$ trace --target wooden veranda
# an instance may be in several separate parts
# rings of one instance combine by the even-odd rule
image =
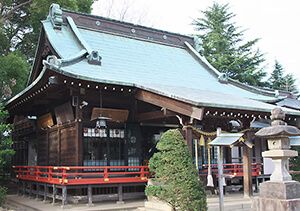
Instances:
[[[63,206],[74,199],[74,190],[72,195],[70,195],[70,190],[78,189],[76,196],[78,193],[81,200],[87,201],[88,205],[92,205],[93,201],[103,200],[109,198],[109,197],[117,199],[119,202],[123,202],[126,187],[143,186],[147,184],[149,174],[149,170],[147,166],[86,166],[73,166],[69,167],[57,166],[14,166],[13,168],[16,174],[16,178],[18,179],[18,193],[23,195],[36,196],[36,198],[42,197],[45,202],[49,198],[51,198],[53,205],[57,199],[62,201]],[[118,189],[112,194],[94,194],[96,191],[92,189],[106,188],[107,187],[112,191],[116,188]],[[143,192],[130,192],[130,197],[135,197],[139,195],[143,197]],[[87,190],[83,192],[84,188]]]

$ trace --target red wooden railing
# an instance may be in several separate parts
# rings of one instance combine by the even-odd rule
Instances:
[[[232,163],[230,164],[223,164],[223,174],[228,177],[243,177],[243,164],[239,163]],[[257,176],[261,175],[261,164],[257,163],[252,163],[251,168],[252,166],[252,176]],[[207,175],[208,169],[207,170],[208,166],[206,163],[204,166],[203,164],[203,169],[200,170],[200,175],[204,175],[203,174]],[[211,164],[212,169],[212,173],[217,176],[218,174],[217,164]]]
[[[143,183],[147,182],[149,174],[149,170],[148,166],[77,166],[67,167],[45,166],[14,166],[13,168],[16,173],[16,177],[21,180],[25,180],[45,183],[67,185],[75,185],[98,184],[128,183]]]

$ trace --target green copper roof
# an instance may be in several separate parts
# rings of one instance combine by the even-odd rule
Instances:
[[[118,83],[135,84],[141,86],[154,83],[169,86],[176,86],[197,89],[204,91],[212,91],[227,94],[237,95],[243,97],[265,101],[274,99],[274,97],[265,96],[242,89],[229,83],[227,84],[220,83],[216,77],[203,65],[196,58],[192,56],[188,49],[179,48],[151,42],[102,33],[85,29],[79,29],[82,37],[90,46],[93,49],[99,50],[102,60],[102,66],[88,65],[86,60],[62,68],[63,71],[67,72],[86,78],[114,83]],[[54,31],[50,22],[44,22],[43,24],[47,35],[52,45],[62,58],[67,58],[81,50],[68,27],[63,27],[63,30],[58,32]]]
[[[219,72],[212,67],[202,58],[197,53],[188,43],[185,48],[131,37],[127,37],[116,34],[112,34],[83,28],[77,28],[74,22],[68,17],[67,23],[62,25],[60,30],[54,29],[52,23],[48,20],[42,22],[46,35],[52,46],[61,58],[67,62],[55,67],[51,66],[50,68],[72,77],[103,83],[127,85],[158,93],[173,98],[200,106],[238,109],[270,112],[275,106],[265,103],[277,100],[275,94],[262,92],[261,93],[255,89],[230,80],[228,83],[221,83],[218,78]],[[100,52],[101,59],[101,65],[89,64],[86,56],[91,50]],[[284,109],[291,114],[300,115],[300,112],[289,109]],[[77,58],[72,62],[70,62],[70,58]]]

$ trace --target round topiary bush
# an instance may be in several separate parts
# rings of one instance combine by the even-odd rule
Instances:
[[[182,135],[179,130],[169,130],[163,134],[156,147],[158,150],[149,161],[150,170],[154,173],[153,185],[148,185],[146,189],[146,196],[154,196],[168,203],[174,210],[189,211],[203,211],[207,210],[206,197],[205,191],[199,178],[195,165],[193,163],[192,157]]]

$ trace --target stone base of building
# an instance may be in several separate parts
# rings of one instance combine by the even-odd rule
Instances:
[[[281,182],[272,182],[268,181],[261,184],[260,189],[260,196],[253,199],[252,208],[253,211],[296,211],[300,210],[300,183],[295,181]]]

